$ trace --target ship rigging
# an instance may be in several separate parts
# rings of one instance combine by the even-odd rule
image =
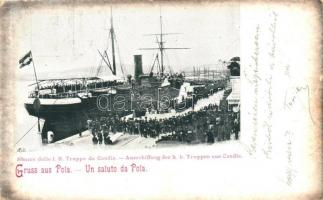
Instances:
[[[103,53],[99,50],[97,50],[101,58],[101,62],[98,68],[97,69],[95,76],[98,77],[99,77],[103,66],[102,64],[102,60],[103,61],[112,73],[112,75],[117,76],[116,63],[116,53],[115,46],[117,45],[117,41],[115,32],[113,24],[113,20],[112,7],[110,11],[111,13],[110,20],[110,24],[109,35],[108,37],[111,42],[111,50],[112,62],[111,64],[109,56],[107,52],[108,47],[105,49]],[[122,64],[121,59],[119,48],[117,48],[120,62],[120,67],[122,74],[123,78],[125,78],[125,76]]]
[[[158,47],[152,48],[140,48],[140,50],[158,50],[158,53],[157,51],[152,67],[151,65],[150,73],[152,73],[156,63],[157,67],[157,75],[161,76],[159,77],[164,77],[165,73],[164,57],[165,51],[166,50],[171,50],[188,49],[190,48],[180,47],[165,47],[164,44],[165,43],[164,38],[165,35],[173,35],[182,34],[180,33],[163,33],[162,15],[160,14],[159,20],[160,24],[160,33],[146,34],[144,35],[147,36],[155,36]],[[171,74],[171,69],[170,72]]]

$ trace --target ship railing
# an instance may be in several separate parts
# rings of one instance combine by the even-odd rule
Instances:
[[[46,99],[58,99],[69,98],[73,98],[78,97],[78,94],[81,93],[86,92],[86,90],[76,90],[78,91],[73,91],[58,93],[41,94],[39,94],[39,98]],[[37,96],[35,92],[29,94],[29,98],[36,98],[36,96]]]
[[[86,92],[85,88],[81,90],[70,90],[67,92],[59,92],[53,93],[39,94],[39,98],[53,99],[62,98],[70,98],[77,97],[78,92],[79,93]],[[105,89],[111,88],[116,86],[120,85],[120,83],[113,81],[105,81],[107,82],[102,81],[102,82],[89,83],[87,86],[88,90]],[[36,98],[36,91],[32,91],[28,96],[30,98]],[[74,89],[72,86],[71,89]],[[43,89],[41,91],[45,89],[43,87]]]

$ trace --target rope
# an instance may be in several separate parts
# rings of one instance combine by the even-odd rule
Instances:
[[[16,145],[29,133],[36,124],[38,124],[38,122],[39,118],[36,123],[22,136],[15,144]],[[53,105],[55,105],[58,100],[59,99],[56,99]]]
[[[117,39],[116,35],[115,38],[117,49],[119,59],[120,65],[121,70],[123,75],[124,80],[126,80],[125,74],[123,68],[122,62],[121,55],[119,47],[119,44],[117,40]]]
[[[103,60],[101,57],[100,62],[100,63],[98,67],[95,75],[96,77],[100,75],[101,70],[103,66]],[[109,47],[109,41],[111,36],[111,32],[109,31],[108,39],[106,47],[106,49],[104,50],[108,51]]]
[[[17,141],[15,145],[16,145],[27,135],[38,122],[36,122],[23,136]]]

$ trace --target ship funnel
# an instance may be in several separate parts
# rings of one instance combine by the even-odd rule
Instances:
[[[139,76],[142,75],[143,72],[142,67],[142,55],[134,55],[135,69],[134,74],[136,82],[140,82],[140,80]]]

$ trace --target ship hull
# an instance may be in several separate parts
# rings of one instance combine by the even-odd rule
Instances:
[[[35,109],[33,104],[25,103],[25,107],[29,115],[30,115],[44,119],[48,118],[55,115],[65,115],[66,113],[70,113],[82,110],[82,105],[80,104],[61,105],[41,105],[38,111]]]
[[[35,104],[35,98],[29,98],[25,104],[25,107],[29,115],[33,116],[38,117],[45,120],[45,123],[41,132],[43,142],[48,142],[48,140],[54,142],[68,137],[82,132],[82,131],[86,130],[86,122],[87,118],[86,113],[86,108],[80,98],[53,99],[40,99],[40,105],[37,107]],[[49,133],[52,134],[51,138],[47,138]]]
[[[86,125],[87,117],[81,112],[72,112],[74,113],[64,114],[58,114],[46,119],[41,133],[43,141],[46,142],[46,140],[52,142],[58,141],[76,134],[80,134],[87,129]],[[52,133],[53,135],[52,137],[47,133]]]

